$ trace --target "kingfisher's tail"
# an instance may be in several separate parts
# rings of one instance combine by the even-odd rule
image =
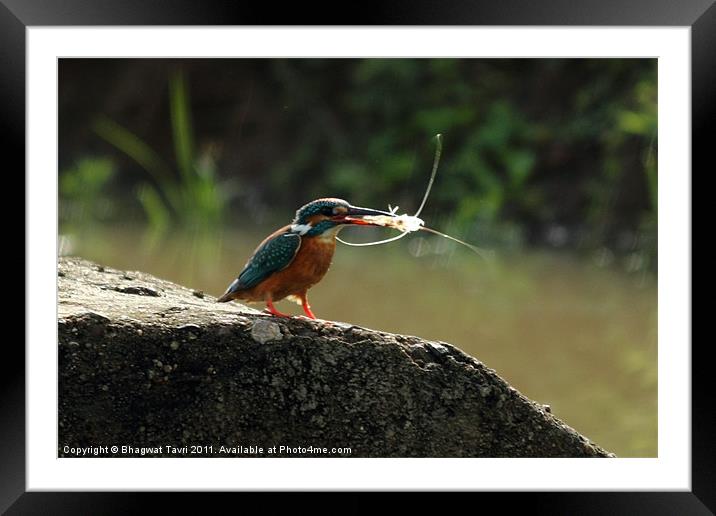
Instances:
[[[223,295],[217,299],[217,302],[227,302],[232,300],[236,298],[236,293],[242,289],[239,280],[237,277],[231,284]]]

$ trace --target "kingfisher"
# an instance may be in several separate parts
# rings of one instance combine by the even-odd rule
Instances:
[[[323,198],[312,201],[298,209],[292,222],[276,231],[263,240],[249,258],[243,270],[217,301],[224,302],[239,300],[250,302],[265,302],[267,311],[275,316],[290,317],[275,308],[274,302],[287,298],[301,305],[307,317],[316,319],[308,302],[307,291],[322,279],[330,267],[336,246],[336,237],[340,229],[348,225],[372,225],[359,217],[370,215],[393,215],[387,212],[353,206],[343,199],[333,198]]]

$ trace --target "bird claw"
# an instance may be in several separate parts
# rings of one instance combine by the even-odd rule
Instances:
[[[264,308],[261,313],[263,314],[284,318],[292,318],[292,316],[278,312],[273,312],[267,308]]]
[[[328,326],[332,326],[333,324],[332,322],[314,317],[312,318],[305,315],[296,315],[291,318],[298,319],[313,322],[321,324]]]
[[[291,319],[295,319],[320,322],[326,324],[330,324],[330,322],[326,321],[316,318],[311,318],[307,316],[303,315],[290,315],[281,313],[277,313],[271,312],[268,308],[264,308],[261,313],[267,315],[283,318]]]

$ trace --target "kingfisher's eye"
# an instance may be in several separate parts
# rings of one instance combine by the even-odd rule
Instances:
[[[323,215],[330,216],[334,214],[334,211],[332,207],[328,206],[327,207],[323,207],[321,210],[321,212]]]

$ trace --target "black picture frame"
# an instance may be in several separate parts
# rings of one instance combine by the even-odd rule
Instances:
[[[497,25],[690,26],[692,41],[692,168],[705,166],[716,123],[716,65],[716,6],[713,0],[543,0],[460,1],[440,2],[423,0],[408,2],[389,1],[342,4],[329,12],[321,3],[309,8],[305,3],[275,5],[226,1],[169,0],[0,0],[0,141],[7,170],[25,170],[25,30],[33,26],[96,25]],[[521,504],[553,514],[712,514],[716,512],[716,430],[711,367],[706,355],[710,342],[697,341],[692,344],[692,488],[691,492],[479,493],[484,497],[497,499],[504,511]],[[6,339],[1,381],[2,415],[0,434],[0,510],[12,514],[131,514],[148,505],[149,493],[25,493],[25,355],[19,339]],[[272,497],[272,502],[245,495],[242,509],[261,508],[262,512],[284,497]],[[354,512],[380,495],[372,495],[344,504],[341,512]],[[193,509],[183,494],[175,493],[161,502],[184,507],[182,512]],[[424,506],[426,501],[419,495],[412,500]],[[9,267],[19,260],[15,250]],[[303,499],[315,505],[312,495]],[[31,299],[24,308],[32,310]],[[19,188],[24,192],[24,178]]]

